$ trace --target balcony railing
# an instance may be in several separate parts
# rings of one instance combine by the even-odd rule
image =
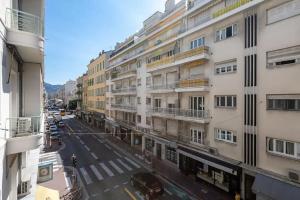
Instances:
[[[180,80],[178,86],[177,84],[177,88],[188,88],[199,87],[208,86],[209,84],[209,80],[207,79],[186,79],[184,80]]]
[[[213,18],[219,17],[220,16],[226,13],[239,7],[253,0],[237,0],[236,2],[231,5],[227,6],[226,7],[219,10],[213,13]]]
[[[111,107],[114,108],[128,110],[132,111],[136,111],[137,107],[136,109],[136,105],[132,105],[120,104],[111,104]]]
[[[8,8],[6,10],[6,26],[7,26],[11,29],[27,32],[35,34],[39,36],[44,36],[44,24],[43,20],[39,19],[41,18],[39,17],[19,10]]]
[[[200,47],[183,52],[175,54],[175,55],[167,57],[162,57],[161,59],[147,64],[147,67],[150,68],[156,67],[162,65],[170,64],[175,62],[178,61],[191,57],[202,54],[206,53],[207,55],[209,52],[209,47],[205,46],[201,46],[203,47]]]
[[[151,90],[155,90],[168,89],[175,89],[177,84],[178,83],[172,83],[170,84],[166,84],[152,85],[147,86],[147,89]]]
[[[189,109],[171,108],[152,108],[151,111],[153,113],[166,114],[164,115],[183,117],[198,119],[205,119],[209,118],[209,111],[207,110],[195,110]]]
[[[200,47],[193,49],[183,52],[176,54],[175,55],[175,59],[176,61],[180,60],[194,56],[201,54],[205,54],[204,53],[208,54],[209,52],[209,47],[207,46],[203,46],[201,47]]]
[[[136,92],[136,87],[129,87],[127,88],[120,88],[114,89],[113,88],[112,93],[123,93],[132,92]]]
[[[178,142],[181,142],[186,144],[201,145],[208,145],[209,143],[210,142],[206,139],[205,138],[205,137],[201,139],[191,138],[191,136],[190,135],[186,135],[182,133],[178,133]]]
[[[41,117],[37,116],[33,116],[35,117],[23,117],[7,118],[6,121],[5,127],[6,137],[8,138],[26,136],[31,135],[35,135],[40,133],[40,125],[41,125],[40,121]]]

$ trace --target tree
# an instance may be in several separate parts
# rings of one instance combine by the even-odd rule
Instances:
[[[68,105],[68,109],[71,110],[75,110],[77,107],[77,100],[70,100]]]

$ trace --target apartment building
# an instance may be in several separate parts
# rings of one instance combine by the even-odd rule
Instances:
[[[79,115],[81,108],[82,110],[82,96],[83,90],[82,92],[83,88],[83,76],[79,76],[76,80],[76,90],[77,104],[77,108],[76,108],[78,112]]]
[[[80,118],[81,118],[87,121],[88,120],[87,111],[87,99],[88,83],[88,77],[87,73],[84,73],[82,76],[82,107],[80,111]]]
[[[107,60],[110,56],[110,52],[109,51],[107,52],[104,51],[100,52],[97,58],[91,60],[88,66],[87,77],[88,77],[87,84],[87,110],[88,114],[87,121],[92,124],[98,127],[100,127],[104,129],[105,121],[104,123],[105,117],[105,94],[106,90],[105,75],[105,69],[107,64]]]
[[[44,69],[44,0],[3,0],[0,5],[0,63],[1,68],[0,73],[1,80],[0,85],[0,150],[0,157],[1,161],[0,170],[1,187],[0,192],[0,199],[34,199],[38,174],[39,148],[43,140],[44,121],[43,114],[43,91]]]
[[[108,126],[113,133],[125,141],[129,139],[131,145],[140,144],[138,138],[142,136],[142,150],[177,167],[182,173],[189,174],[201,180],[209,183],[229,193],[241,192],[243,199],[296,199],[300,191],[300,148],[299,125],[300,83],[297,76],[300,72],[300,36],[300,0],[213,0],[183,0],[175,4],[174,0],[167,0],[164,12],[157,12],[144,21],[143,28],[138,32],[117,45],[109,60],[109,66],[107,70],[110,95],[107,107],[111,118]],[[269,188],[272,183],[272,193]]]

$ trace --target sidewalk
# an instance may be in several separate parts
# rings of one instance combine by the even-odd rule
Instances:
[[[107,134],[106,138],[112,143],[129,153],[136,158],[148,168],[152,169],[156,173],[167,180],[185,191],[194,198],[204,200],[228,200],[235,199],[231,195],[203,181],[199,182],[196,182],[195,177],[191,176],[187,176],[181,173],[177,167],[171,164],[166,161],[159,160],[152,157],[152,164],[148,165],[144,160],[140,159],[143,155],[141,149],[136,147],[132,147],[123,141],[117,138]],[[101,130],[94,127],[91,128],[97,132],[101,132]],[[83,123],[88,126],[84,121]]]

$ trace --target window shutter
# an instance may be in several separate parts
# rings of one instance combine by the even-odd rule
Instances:
[[[234,135],[233,138],[233,142],[236,143],[237,141],[237,136]]]

